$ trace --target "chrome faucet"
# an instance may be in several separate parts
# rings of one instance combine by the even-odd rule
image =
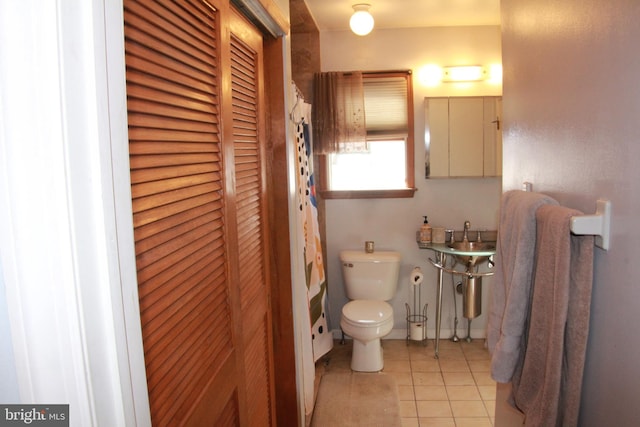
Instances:
[[[470,228],[470,221],[465,221],[464,223],[463,240],[464,242],[468,242],[468,232]]]
[[[454,244],[455,242],[455,234],[454,236],[455,231],[452,229],[447,229],[446,228],[445,233],[449,233],[450,239],[449,237],[449,242],[450,244]]]

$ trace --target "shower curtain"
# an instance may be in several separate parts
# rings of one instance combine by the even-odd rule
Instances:
[[[303,292],[306,296],[310,325],[309,336],[305,339],[307,346],[310,338],[312,350],[310,354],[304,354],[307,358],[311,356],[314,362],[329,351],[333,345],[332,333],[328,330],[325,309],[326,303],[327,287],[317,215],[317,208],[313,169],[313,160],[311,138],[311,105],[305,102],[297,88],[293,84],[293,91],[296,95],[296,100],[290,118],[295,143],[296,175],[296,203],[299,234],[301,238],[297,239],[297,250],[304,255],[305,282]],[[311,384],[310,396],[306,391],[307,412],[313,407],[313,380]],[[307,371],[309,366],[313,369],[313,373],[305,371],[306,383],[315,376],[315,369],[312,363],[305,363]]]
[[[325,312],[326,296],[326,280],[317,215],[317,206],[315,192],[311,138],[311,105],[301,100],[296,107],[298,115],[296,122],[296,136],[297,196],[298,208],[300,212],[302,230],[305,238],[303,250],[305,262],[305,272],[311,327],[314,362],[332,348],[333,342],[331,333],[327,329],[327,324]],[[294,112],[294,121],[296,117]]]

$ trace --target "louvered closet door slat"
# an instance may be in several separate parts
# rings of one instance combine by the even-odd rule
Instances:
[[[134,184],[132,187],[132,194],[142,194],[133,202],[134,214],[134,218],[140,218],[140,225],[171,215],[186,211],[192,208],[217,199],[221,188],[221,183],[215,181],[203,184],[188,186],[181,188],[176,188],[170,192],[160,192],[162,187],[158,185],[154,186],[158,192],[144,195],[145,191],[141,184]],[[167,187],[172,183],[168,182]]]
[[[217,131],[217,124],[209,122],[203,122],[188,117],[182,118],[171,118],[154,111],[153,114],[137,113],[133,113],[129,115],[129,125],[141,128],[157,129],[162,130],[180,130],[187,129],[191,132],[196,133],[201,133],[206,135]]]
[[[181,140],[177,141],[164,141],[159,148],[156,139],[150,139],[148,140],[136,140],[130,141],[130,154],[139,155],[144,153],[145,157],[135,157],[136,160],[149,158],[171,160],[174,164],[178,164],[172,159],[178,158],[185,163],[201,163],[204,161],[199,157],[192,157],[191,154],[199,154],[201,157],[203,153],[220,153],[219,140],[214,138],[214,145],[211,145],[209,140],[200,141],[187,141]],[[218,135],[210,135],[209,138],[214,137]],[[209,162],[212,158],[203,160]]]
[[[178,94],[187,87],[192,91],[194,99],[200,99],[206,102],[207,98],[211,98],[207,78],[208,73],[197,70],[193,70],[191,74],[187,75],[177,72],[175,68],[180,66],[180,61],[168,61],[161,53],[138,46],[133,46],[128,66],[130,70],[130,80],[142,85],[137,95],[142,99],[159,100],[163,103],[170,103],[180,98],[162,99],[153,88],[159,88],[170,94]],[[147,82],[147,71],[152,71],[154,76],[151,80],[152,84]]]
[[[134,213],[134,221],[140,226],[151,224],[174,215],[179,216],[178,220],[184,221],[192,215],[192,211],[211,202],[214,195],[209,193],[204,195],[192,198],[168,205],[161,206],[138,213]]]
[[[198,226],[202,224],[200,221],[205,215],[211,215],[204,220],[211,222],[216,222],[220,220],[222,216],[221,210],[222,206],[222,201],[214,201],[191,209],[191,214],[188,218],[175,215],[164,218],[136,228],[134,237],[141,251],[144,251],[162,242],[171,240],[182,234],[192,227]]]
[[[153,5],[147,2],[148,9],[135,7],[141,5],[141,3],[130,2],[125,10],[125,19],[130,25],[128,35],[137,41],[139,45],[149,50],[166,54],[166,60],[162,61],[167,64],[180,62],[189,67],[191,72],[202,72],[208,74],[213,72],[214,63],[202,58],[215,58],[215,47],[190,44],[191,40],[180,39],[177,33],[172,33],[166,27],[158,26],[163,24],[162,20],[150,10],[157,10],[160,5]],[[212,45],[215,46],[215,42],[212,38]],[[139,14],[150,12],[143,16]]]
[[[222,162],[219,72],[219,22],[217,12],[201,1],[168,1],[140,2],[124,0],[124,8],[132,202],[142,330],[151,415],[153,426],[179,426],[195,413],[224,418],[223,424],[217,418],[207,420],[209,425],[238,424],[238,368],[232,336],[232,306],[229,298],[228,261],[225,239],[224,166]],[[215,405],[206,404],[206,412],[199,408],[203,395],[212,395],[212,389],[218,393]]]
[[[171,167],[192,167],[191,171],[197,171],[193,168],[203,167],[207,171],[220,171],[221,158],[219,153],[215,152],[201,152],[196,156],[187,153],[179,154],[166,153],[157,155],[152,153],[148,154],[147,146],[143,147],[138,143],[139,152],[135,152],[135,147],[130,153],[132,157],[130,166],[133,170],[132,179],[135,179],[135,183],[144,182],[154,179],[163,174],[174,174],[171,176],[178,176]],[[189,147],[188,144],[182,144],[188,152]],[[144,144],[150,146],[154,143]],[[169,142],[165,145],[171,145]],[[202,172],[201,169],[196,172]]]
[[[171,269],[164,270],[160,273],[148,279],[140,289],[140,298],[145,300],[146,307],[145,312],[153,313],[153,310],[160,310],[164,307],[174,306],[174,308],[182,306],[174,304],[175,298],[185,291],[181,289],[182,283],[178,286],[167,286],[174,281],[176,276],[180,276],[183,282],[194,276],[206,273],[211,281],[224,280],[224,263],[216,260],[212,261],[209,259],[222,249],[214,244],[209,246],[208,251],[200,251],[188,260],[182,260],[180,264]],[[150,327],[149,332],[154,331]]]
[[[243,340],[245,347],[244,361],[247,381],[251,386],[247,391],[249,401],[255,403],[250,405],[249,420],[252,425],[267,425],[273,418],[274,403],[271,399],[273,387],[272,380],[272,362],[270,358],[271,327],[267,301],[269,292],[268,275],[266,264],[265,219],[263,203],[265,199],[262,167],[263,163],[261,141],[265,137],[260,134],[259,98],[260,48],[236,37],[232,29],[231,42],[231,72],[232,90],[234,150],[236,187],[236,203],[240,272],[240,297],[243,316]]]
[[[199,163],[197,164],[190,164],[174,166],[170,166],[159,168],[146,168],[141,170],[137,170],[132,173],[131,176],[132,183],[139,183],[148,182],[153,179],[167,179],[180,176],[184,174],[193,175],[205,174],[216,168],[216,164]]]
[[[186,86],[180,82],[172,82],[165,80],[170,77],[155,78],[151,77],[144,71],[139,71],[132,67],[128,67],[127,76],[128,81],[138,86],[133,86],[129,94],[130,100],[137,100],[138,104],[131,103],[131,107],[137,107],[137,111],[145,111],[151,106],[159,111],[163,108],[174,106],[180,107],[186,113],[193,111],[196,112],[211,113],[212,103],[218,102],[215,96],[207,92],[196,90],[190,86]],[[213,112],[214,116],[212,121],[217,122],[218,118],[218,113],[216,109]],[[189,92],[188,102],[183,96],[185,91]],[[151,105],[145,104],[147,102],[152,103]],[[135,64],[135,59],[131,61]],[[181,65],[176,62],[176,66]]]
[[[156,101],[151,103],[155,109],[154,113],[160,117],[170,117],[189,120],[209,124],[216,123],[217,117],[205,109],[204,111],[194,108],[187,108],[183,105],[178,106],[165,104],[166,105],[158,104]],[[150,106],[148,100],[132,98],[129,100],[130,108],[134,111],[147,111]],[[193,103],[188,106],[190,107],[199,106]],[[152,91],[149,91],[149,98],[152,98]],[[146,96],[143,92],[140,96]]]

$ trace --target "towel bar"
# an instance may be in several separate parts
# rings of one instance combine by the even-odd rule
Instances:
[[[611,201],[603,199],[598,199],[596,203],[596,212],[592,215],[587,215],[575,216],[571,218],[571,230],[574,234],[583,235],[595,235],[595,245],[605,250],[609,250],[610,238]]]
[[[580,235],[595,235],[595,245],[607,251],[610,246],[610,229],[611,207],[611,201],[604,199],[598,199],[596,202],[596,214],[588,215],[575,216],[571,218],[570,227],[573,234]],[[523,182],[523,191],[532,191],[532,184],[528,182]]]

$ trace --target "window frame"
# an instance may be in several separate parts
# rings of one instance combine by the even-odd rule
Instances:
[[[387,77],[405,77],[407,84],[407,127],[408,127],[405,150],[405,156],[406,180],[407,188],[397,189],[353,190],[330,190],[328,177],[329,171],[329,162],[328,155],[318,155],[319,165],[319,171],[318,192],[325,199],[360,199],[383,198],[412,198],[416,192],[415,183],[415,140],[413,90],[411,70],[401,70],[399,71],[363,71],[363,78],[367,79]]]

